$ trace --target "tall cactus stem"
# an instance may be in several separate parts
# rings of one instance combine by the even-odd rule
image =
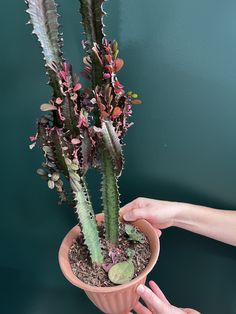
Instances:
[[[97,226],[94,213],[89,196],[85,180],[78,175],[75,171],[69,169],[69,178],[71,187],[73,191],[75,203],[76,203],[75,208],[77,213],[84,237],[85,244],[86,244],[89,250],[92,262],[98,264],[103,264],[103,257],[100,244]]]
[[[118,186],[117,182],[117,178],[114,172],[114,168],[113,163],[111,157],[109,153],[105,148],[102,151],[102,196],[103,204],[105,219],[106,237],[109,242],[114,245],[117,245],[118,241],[119,229],[118,219],[119,211],[119,203],[120,205]]]

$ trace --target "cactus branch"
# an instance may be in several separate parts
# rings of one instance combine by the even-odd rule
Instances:
[[[105,14],[103,7],[104,0],[80,0],[80,12],[82,16],[82,23],[84,28],[84,32],[86,37],[86,47],[91,57],[92,65],[92,70],[91,77],[92,83],[92,87],[94,90],[96,86],[102,84],[102,76],[103,68],[97,57],[98,55],[96,51],[102,44],[104,36],[103,28],[104,26],[103,22],[103,18]]]
[[[49,77],[49,83],[53,89],[54,93],[54,97],[60,97],[61,94],[58,79],[56,73],[60,68],[64,60],[63,55],[61,49],[63,40],[59,31],[60,26],[58,22],[57,4],[52,0],[26,0],[27,7],[29,8],[25,11],[30,15],[30,19],[28,23],[33,25],[33,29],[32,33],[36,35],[41,45],[44,58],[46,62],[47,73]],[[58,121],[58,117],[56,115],[54,119]]]
[[[118,241],[118,222],[119,204],[120,204],[118,187],[117,183],[117,179],[114,173],[113,167],[113,163],[109,153],[106,149],[102,149],[102,196],[105,219],[106,236],[109,242],[116,245]]]
[[[78,175],[75,171],[69,169],[70,184],[72,188],[74,195],[74,199],[76,203],[75,208],[78,215],[85,241],[90,253],[92,262],[99,264],[103,264],[103,258],[100,245],[99,240],[98,232],[95,218],[91,203],[86,185],[85,180]]]
[[[123,160],[122,147],[120,141],[120,140],[117,135],[113,126],[112,121],[108,120],[102,122],[102,136],[104,145],[108,151],[112,159],[115,172],[115,173],[118,178],[121,174],[123,167]]]
[[[103,21],[103,17],[105,14],[103,7],[104,0],[80,0],[80,12],[82,16],[82,22],[86,36],[87,42],[91,50],[94,44],[94,43],[101,44],[104,36],[103,29],[104,26]]]
[[[30,16],[30,21],[33,25],[33,34],[36,34],[41,45],[47,66],[50,65],[54,62],[58,65],[63,61],[61,49],[62,45],[62,39],[59,33],[59,26],[58,19],[57,6],[54,0],[25,0],[28,7],[27,12]]]

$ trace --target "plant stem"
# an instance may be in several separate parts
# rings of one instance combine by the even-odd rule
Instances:
[[[113,163],[108,151],[104,148],[102,151],[102,174],[103,172],[102,181],[102,197],[104,210],[105,220],[106,234],[107,240],[111,243],[115,245],[118,243],[119,227],[118,221],[119,205],[120,201],[119,198],[119,194],[117,182],[117,178],[114,172],[114,168]]]
[[[96,222],[94,213],[89,196],[85,180],[79,176],[75,171],[69,170],[69,176],[70,182],[74,195],[74,199],[76,203],[75,208],[79,218],[80,223],[84,237],[85,243],[89,250],[92,262],[94,263],[101,264],[103,263],[103,259]]]

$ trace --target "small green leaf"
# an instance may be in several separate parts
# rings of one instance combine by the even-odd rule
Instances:
[[[126,251],[127,256],[131,259],[134,257],[135,253],[136,252],[132,249],[128,248]]]
[[[40,107],[41,111],[44,111],[57,110],[57,107],[51,104],[42,104]]]
[[[73,163],[69,166],[70,168],[71,169],[75,171],[76,171],[80,168],[79,167],[77,164]]]
[[[69,166],[72,164],[72,161],[68,158],[66,156],[65,161],[66,165]]]
[[[42,148],[45,153],[52,153],[52,148],[49,146],[43,146],[43,148]]]
[[[37,174],[41,176],[46,176],[47,174],[47,172],[43,169],[39,168],[41,169],[37,169]]]
[[[130,241],[136,241],[142,243],[144,243],[144,237],[136,228],[129,224],[125,224],[125,231],[128,236]]]
[[[60,176],[60,174],[56,172],[55,171],[52,175],[51,179],[53,179],[51,180],[55,182],[59,180]]]
[[[49,179],[48,184],[49,189],[54,189],[55,185],[54,181],[50,180]]]
[[[118,263],[111,267],[108,273],[108,276],[111,282],[112,282],[115,284],[124,284],[132,280],[132,279],[134,275],[134,265],[132,261],[131,260],[127,260],[129,261],[126,261]]]

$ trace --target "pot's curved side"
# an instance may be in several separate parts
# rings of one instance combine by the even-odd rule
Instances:
[[[127,287],[122,290],[112,292],[104,293],[96,293],[88,291],[85,291],[85,292],[91,301],[103,312],[107,314],[126,314],[130,312],[138,302],[139,298],[138,293],[137,295],[136,290],[139,284],[145,284],[146,278],[146,276],[145,276],[131,286]]]
[[[138,276],[127,284],[111,287],[95,287],[84,283],[74,275],[71,269],[68,257],[68,253],[74,239],[80,235],[80,228],[77,226],[71,229],[62,242],[59,252],[59,263],[64,276],[74,285],[84,290],[91,301],[102,311],[107,314],[126,314],[131,310],[138,301],[139,297],[136,291],[138,285],[145,283],[148,273],[152,270],[156,263],[159,255],[160,247],[159,238],[158,238],[154,229],[146,220],[138,220],[132,224],[146,235],[150,243],[151,255],[150,261],[144,271]],[[104,221],[104,214],[98,214],[96,217],[98,224]]]

